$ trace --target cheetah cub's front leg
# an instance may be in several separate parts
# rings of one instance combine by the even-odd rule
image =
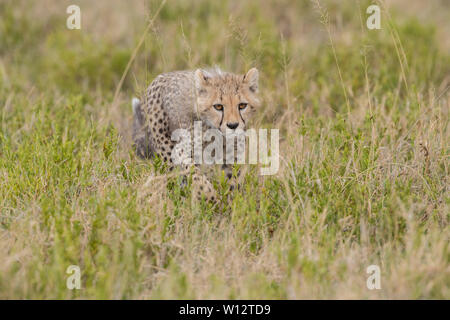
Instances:
[[[182,170],[188,173],[192,171],[192,183],[191,183],[193,198],[200,202],[203,199],[210,202],[215,203],[217,202],[218,198],[217,194],[211,182],[202,174],[199,166],[195,164],[191,164],[192,156],[193,156],[192,152],[188,152],[188,150],[193,150],[193,144],[190,140],[188,146],[184,143],[178,143],[173,146],[170,160],[173,167],[175,162]]]
[[[204,200],[215,203],[218,198],[215,190],[212,184],[199,170],[195,165],[185,164],[187,159],[183,159],[183,157],[187,158],[188,155],[184,153],[182,146],[176,144],[171,138],[168,116],[162,105],[159,93],[154,94],[150,91],[146,101],[148,106],[147,112],[143,112],[141,102],[135,98],[132,102],[134,117],[134,122],[133,135],[134,145],[139,156],[144,158],[148,158],[156,154],[168,165],[168,169],[171,170],[178,166],[184,172],[189,173],[193,168],[192,179],[192,189],[193,197],[198,201]],[[178,160],[175,165],[174,159]]]

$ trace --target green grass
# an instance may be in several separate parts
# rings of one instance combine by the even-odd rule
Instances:
[[[329,15],[329,23],[322,24],[314,2],[306,1],[168,1],[163,7],[125,79],[117,100],[113,101],[115,90],[147,23],[161,3],[135,0],[125,6],[119,1],[79,1],[82,12],[82,30],[67,30],[65,25],[67,3],[52,1],[6,1],[0,2],[0,298],[55,299],[77,298],[122,299],[163,298],[287,299],[300,298],[425,298],[450,299],[449,211],[449,97],[450,61],[448,35],[447,5],[435,0],[427,12],[417,0],[410,10],[406,1],[382,11],[382,29],[370,31],[365,28],[365,9],[371,2],[319,1]],[[233,200],[221,210],[192,203],[190,192],[179,188],[176,175],[160,175],[162,163],[138,160],[131,147],[131,97],[142,91],[157,74],[168,71],[216,64],[240,74],[253,65],[259,67],[263,105],[254,122],[255,127],[280,128],[281,171],[275,176],[261,177],[256,167],[248,167],[241,192],[233,191]],[[368,291],[366,268],[373,264],[381,266],[381,290]],[[68,265],[79,265],[82,273],[82,290],[67,290]],[[218,176],[215,183],[221,193],[226,189]],[[329,42],[327,28],[332,32],[333,48]]]

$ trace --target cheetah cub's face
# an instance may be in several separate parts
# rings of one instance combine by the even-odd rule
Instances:
[[[224,135],[228,129],[233,132],[238,129],[244,130],[247,123],[250,119],[256,108],[260,107],[260,101],[258,95],[258,69],[252,68],[244,75],[237,75],[223,72],[219,70],[207,71],[199,69],[195,71],[195,82],[197,93],[197,109],[200,120],[204,121],[209,125],[220,130]]]

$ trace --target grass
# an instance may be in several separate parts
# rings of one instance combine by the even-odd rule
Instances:
[[[4,1],[0,2],[0,298],[55,299],[162,299],[171,298],[266,299],[329,298],[450,299],[449,211],[449,122],[450,50],[448,4],[435,0],[426,6],[420,1],[381,1],[382,30],[368,30],[365,25],[367,1],[167,1],[149,26],[161,1],[75,1],[82,9],[82,30],[65,29],[67,1]],[[260,69],[263,104],[253,126],[280,129],[281,170],[275,176],[261,177],[255,167],[248,167],[243,188],[221,212],[207,206],[193,206],[190,195],[179,189],[174,175],[158,175],[161,163],[138,160],[131,147],[131,97],[142,91],[159,72],[189,69],[216,64],[240,74],[254,65]],[[381,290],[366,289],[366,268],[373,264],[381,266]],[[82,277],[82,290],[67,290],[68,265],[79,265]],[[219,176],[215,185],[225,192]],[[135,51],[143,34],[144,46]],[[130,61],[130,70],[120,82]]]

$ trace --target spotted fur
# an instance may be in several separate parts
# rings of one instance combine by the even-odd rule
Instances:
[[[226,72],[216,68],[211,70],[181,71],[170,72],[157,76],[148,88],[142,100],[133,99],[133,140],[137,154],[143,158],[151,158],[156,154],[172,168],[173,164],[173,152],[179,153],[184,150],[174,150],[176,142],[171,140],[173,131],[177,129],[186,129],[192,132],[194,121],[202,121],[203,129],[216,128],[225,135],[226,130],[245,130],[247,123],[260,104],[258,93],[258,71],[254,68],[250,69],[245,75],[238,75]],[[209,201],[215,202],[217,198],[214,188],[208,179],[195,167],[193,177],[193,191],[197,199],[204,198]],[[231,179],[231,165],[223,165],[222,167],[227,177]],[[184,169],[189,169],[189,165],[180,165]]]

